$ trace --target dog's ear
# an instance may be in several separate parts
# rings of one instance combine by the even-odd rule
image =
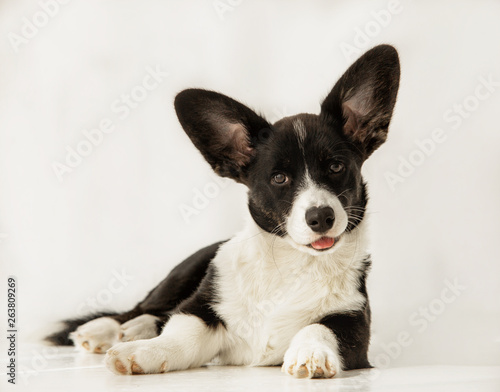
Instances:
[[[259,141],[268,137],[271,126],[266,120],[244,105],[226,96],[216,92],[200,89],[187,89],[177,95],[174,102],[176,113],[181,124],[188,136],[217,174],[232,178],[239,182],[245,183],[246,170],[255,155],[255,146]]]
[[[323,102],[321,106],[321,116],[339,121],[343,124],[343,132],[361,151],[365,159],[386,140],[388,129],[396,99],[399,85],[400,73],[399,57],[396,50],[390,45],[381,45],[373,48],[360,57],[343,75]]]

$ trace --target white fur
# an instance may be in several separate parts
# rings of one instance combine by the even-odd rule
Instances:
[[[226,324],[229,342],[229,348],[221,352],[219,358],[221,363],[228,364],[255,365],[276,365],[282,363],[283,356],[295,334],[308,325],[318,322],[322,317],[332,313],[359,309],[365,304],[365,297],[358,291],[359,277],[364,267],[363,262],[367,255],[366,251],[365,228],[363,223],[350,233],[345,233],[335,252],[322,254],[314,256],[296,249],[286,240],[263,231],[250,219],[246,229],[222,246],[213,262],[217,268],[218,276],[216,283],[220,301],[214,308]]]
[[[145,314],[128,321],[121,325],[121,341],[132,341],[142,339],[149,339],[158,336],[157,330],[156,323],[159,318],[148,314]]]
[[[297,137],[302,154],[305,155],[304,147],[304,143],[306,136],[306,129],[304,124],[300,119],[296,119],[293,123],[293,128]]]
[[[80,326],[73,332],[69,336],[73,341],[77,348],[86,351],[97,353],[105,353],[108,349],[119,341],[120,325],[116,320],[108,317],[99,317]]]
[[[320,324],[313,324],[305,327],[296,334],[291,343],[284,357],[282,371],[299,378],[329,378],[339,374],[342,369],[342,361],[338,351],[338,345],[336,337],[330,329]]]
[[[341,239],[330,249],[322,251],[318,251],[307,246],[313,242],[324,236],[335,238],[341,236],[344,232],[348,224],[348,217],[338,197],[332,193],[316,184],[306,172],[302,185],[299,189],[286,224],[287,238],[290,244],[299,250],[307,252],[313,255],[335,252],[339,247]],[[313,231],[308,225],[305,218],[306,211],[313,207],[322,207],[327,205],[333,209],[335,217],[333,226],[327,233],[319,234]]]
[[[139,340],[132,342],[120,343],[112,347],[106,355],[106,364],[109,369],[118,374],[164,373],[162,372],[198,367],[212,359],[226,344],[223,328],[212,329],[206,326],[202,320],[195,316],[178,314],[171,317],[160,336],[147,340]]]

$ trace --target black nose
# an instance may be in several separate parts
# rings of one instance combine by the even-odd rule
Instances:
[[[328,230],[333,226],[334,220],[334,210],[330,207],[313,207],[306,211],[305,218],[308,225],[313,231],[318,232],[324,232]]]

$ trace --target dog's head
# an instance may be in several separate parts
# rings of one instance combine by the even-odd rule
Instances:
[[[294,247],[312,254],[332,252],[344,233],[353,230],[363,218],[366,204],[366,190],[361,174],[362,164],[386,139],[399,85],[400,69],[397,51],[389,45],[380,45],[368,51],[345,72],[322,103],[320,115],[302,114],[284,118],[272,124],[246,106],[224,95],[211,91],[196,89],[183,90],[175,99],[175,108],[180,122],[191,140],[216,172],[246,185],[249,189],[249,209],[254,220],[263,230],[286,238]]]

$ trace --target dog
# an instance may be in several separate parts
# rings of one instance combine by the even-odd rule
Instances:
[[[105,354],[106,367],[118,374],[152,374],[198,367],[210,362],[223,365],[282,366],[282,371],[298,378],[330,378],[346,370],[371,367],[367,357],[370,337],[370,311],[366,283],[371,261],[367,248],[366,206],[368,197],[361,171],[364,161],[386,140],[399,86],[400,72],[398,53],[391,45],[379,45],[368,51],[350,66],[323,101],[319,115],[304,113],[284,118],[272,124],[245,105],[217,92],[200,89],[186,89],[176,96],[174,106],[181,125],[193,143],[218,175],[230,178],[248,187],[249,218],[244,229],[229,240],[211,245],[195,253],[180,264],[132,310],[123,314],[105,313],[66,321],[65,329],[46,338],[54,344],[73,344],[86,351]]]

